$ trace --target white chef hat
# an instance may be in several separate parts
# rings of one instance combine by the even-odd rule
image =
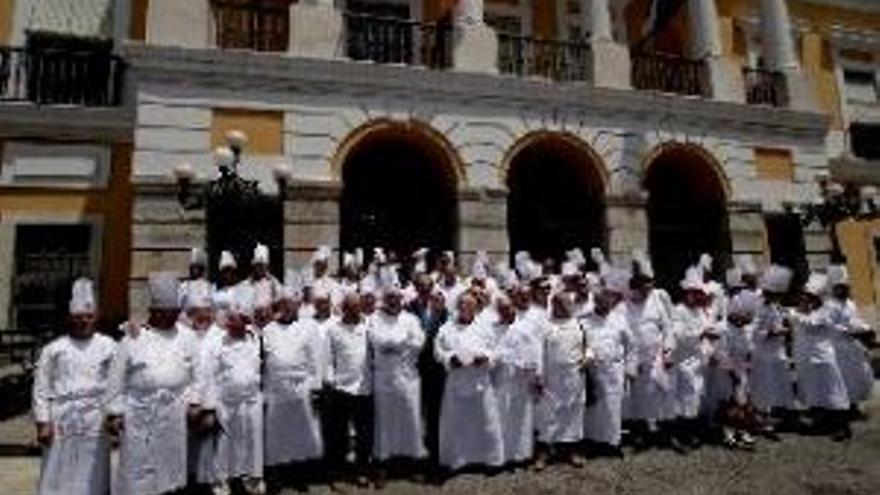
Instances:
[[[828,278],[825,274],[817,273],[811,273],[808,278],[803,290],[807,293],[821,298],[825,295],[828,288]]]
[[[760,299],[754,292],[746,291],[737,294],[737,295],[730,299],[727,310],[729,315],[754,316],[760,304]]]
[[[753,256],[749,254],[743,254],[736,257],[736,267],[740,269],[741,273],[744,275],[757,275],[757,267]]]
[[[285,272],[284,282],[279,297],[281,299],[294,300],[298,300],[302,298],[302,278],[300,273],[294,269],[287,269]]]
[[[603,288],[608,291],[617,293],[622,295],[628,293],[631,276],[630,272],[621,268],[608,266],[601,277]]]
[[[773,264],[769,266],[765,272],[760,282],[761,288],[766,291],[774,293],[784,293],[788,291],[791,281],[793,275],[791,270],[782,266]]]
[[[563,263],[561,267],[561,277],[574,277],[579,275],[580,273],[578,266],[575,262],[569,260]]]
[[[828,282],[831,287],[842,285],[849,285],[849,280],[847,267],[844,265],[835,264],[837,265],[831,265],[827,268]]]
[[[315,251],[312,256],[311,260],[312,264],[320,262],[326,263],[329,262],[332,252],[331,248],[326,245],[320,245]]]
[[[589,290],[594,292],[600,289],[602,285],[602,281],[598,274],[594,272],[588,272],[585,277]]]
[[[742,279],[742,272],[740,268],[736,267],[732,267],[727,270],[725,276],[725,281],[728,288],[740,288],[744,287],[744,283]]]
[[[485,280],[488,276],[488,272],[486,263],[478,257],[474,262],[472,267],[471,274],[474,279],[481,280]]]
[[[591,258],[598,268],[599,273],[602,274],[611,269],[611,267],[602,249],[598,247],[591,248],[590,254]]]
[[[713,264],[713,260],[712,256],[707,253],[703,253],[700,257],[698,263],[698,267],[702,270],[704,274],[712,271]]]
[[[654,269],[650,260],[646,253],[640,249],[634,249],[632,252],[633,272],[634,276],[638,276],[649,279],[654,279],[655,277]]]
[[[375,275],[368,275],[363,278],[360,282],[359,287],[359,293],[364,294],[369,293],[374,294],[377,292],[378,286],[377,281]]]
[[[383,248],[377,246],[374,250],[374,262],[377,264],[382,265],[387,262],[387,257],[385,253]]]
[[[191,280],[186,283],[186,288],[185,301],[186,309],[200,309],[211,308],[213,304],[212,292],[210,284],[205,280],[200,279],[196,280]]]
[[[225,250],[221,252],[219,263],[219,269],[222,270],[226,268],[230,268],[234,269],[237,268],[237,263],[233,254],[229,251]]]
[[[190,253],[190,265],[196,265],[207,266],[207,254],[203,248],[197,247],[192,247]]]
[[[154,272],[149,275],[148,282],[151,309],[179,309],[180,305],[180,296],[179,281],[177,275],[171,272]]]
[[[345,252],[343,255],[342,266],[347,269],[358,269],[358,264],[355,256],[353,253]]]
[[[252,264],[269,264],[269,250],[267,246],[258,242],[254,249],[253,254]]]
[[[69,302],[69,310],[70,314],[87,314],[94,313],[97,309],[93,283],[92,281],[86,278],[79,278],[72,284],[71,294],[71,298]]]
[[[379,272],[379,278],[382,294],[395,293],[399,293],[401,289],[399,278],[397,271],[394,266],[386,265],[381,268]]]
[[[566,254],[568,260],[574,263],[578,266],[580,266],[586,263],[586,259],[582,250],[582,249],[576,247],[568,251]]]
[[[237,284],[232,290],[230,306],[228,311],[248,317],[253,317],[255,307],[257,307],[257,292],[252,284]]]
[[[703,270],[702,266],[691,266],[686,271],[684,279],[680,283],[680,285],[683,290],[706,291],[705,284],[703,278]]]

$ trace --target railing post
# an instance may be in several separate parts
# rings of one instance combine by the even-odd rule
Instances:
[[[593,86],[626,89],[631,88],[631,63],[629,49],[625,46],[616,42],[613,38],[608,0],[581,0],[581,11],[584,18],[584,26],[590,26],[591,61]]]
[[[812,84],[802,71],[795,51],[790,16],[785,0],[758,0],[760,4],[761,25],[763,45],[763,52],[769,70],[784,73],[789,105],[792,109],[808,111],[818,111],[818,105]]]
[[[745,94],[744,83],[741,70],[735,62],[722,56],[719,17],[715,0],[690,0],[688,5],[693,42],[692,51],[692,58],[704,61],[707,79],[704,83],[708,85],[711,97],[718,100],[741,103],[745,103]]]
[[[213,46],[210,36],[211,15],[210,0],[150,0],[147,21],[146,41],[148,44],[178,46],[189,48],[205,48]]]
[[[483,0],[459,0],[455,7],[453,25],[453,69],[461,71],[487,73],[498,73],[498,39],[494,29],[484,23],[484,7]]]
[[[342,12],[335,7],[333,0],[302,0],[290,5],[290,40],[287,53],[294,56],[329,59],[345,57],[343,40],[344,30]]]

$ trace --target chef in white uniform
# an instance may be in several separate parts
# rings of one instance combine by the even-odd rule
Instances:
[[[39,495],[103,495],[108,492],[110,473],[110,443],[104,427],[104,414],[110,379],[110,369],[117,350],[116,343],[108,337],[95,333],[95,324],[98,310],[91,280],[79,279],[74,282],[69,308],[70,316],[66,335],[56,338],[41,351],[34,377],[33,396],[33,414],[36,425],[38,442],[44,447],[38,490]]]

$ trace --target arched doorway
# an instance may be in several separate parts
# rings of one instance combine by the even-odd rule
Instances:
[[[690,145],[674,145],[664,148],[649,162],[645,179],[645,187],[649,193],[648,210],[650,252],[659,285],[676,294],[686,268],[695,263],[703,252],[713,255],[715,275],[719,275],[730,262],[731,242],[726,205],[726,194],[724,178],[719,175],[718,167],[703,149]]]
[[[547,132],[527,137],[512,155],[508,165],[507,185],[509,190],[507,215],[511,252],[528,251],[536,259],[553,258],[560,261],[567,250],[578,247],[587,252],[592,247],[605,247],[606,232],[605,213],[605,179],[598,159],[587,145],[572,137],[564,134]]]
[[[457,199],[458,169],[454,156],[439,136],[417,124],[384,122],[372,126],[359,133],[350,142],[340,161],[343,190],[341,202],[341,223],[340,242],[343,252],[361,247],[369,254],[374,247],[380,247],[406,256],[421,247],[430,247],[432,256],[443,250],[454,250],[457,227]]]

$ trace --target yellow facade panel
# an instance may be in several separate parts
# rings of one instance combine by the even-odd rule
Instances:
[[[842,253],[846,258],[853,298],[860,307],[873,306],[877,304],[875,251],[874,246],[874,235],[880,235],[880,219],[871,221],[846,221],[837,225],[837,233]]]
[[[783,181],[792,181],[794,178],[794,164],[791,151],[787,150],[766,148],[754,148],[754,161],[757,178],[762,180]]]
[[[248,135],[248,144],[246,152],[253,155],[283,155],[283,113],[278,111],[263,111],[259,110],[215,108],[212,117],[211,139],[212,147],[225,145],[226,141],[225,135],[231,130],[239,130]]]
[[[6,45],[10,44],[11,39],[12,25],[14,17],[15,5],[15,0],[0,0],[0,45]]]

